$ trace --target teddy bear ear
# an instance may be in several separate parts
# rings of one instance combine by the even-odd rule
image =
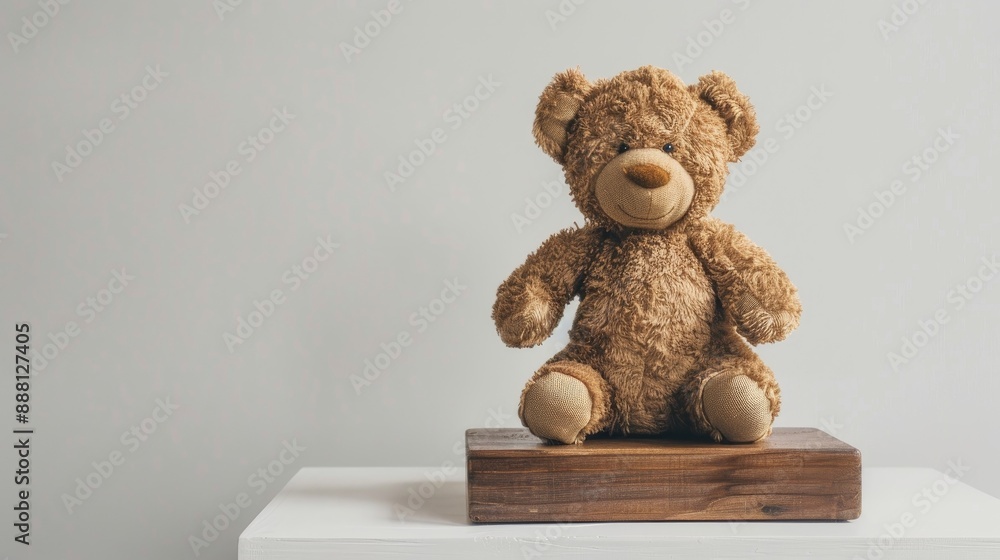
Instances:
[[[559,163],[563,164],[569,132],[568,127],[578,110],[585,96],[593,86],[578,69],[569,69],[556,75],[540,96],[533,127],[533,132],[536,142],[543,151]]]
[[[747,96],[740,92],[732,78],[721,72],[715,71],[701,77],[697,83],[690,86],[691,93],[709,104],[723,119],[726,124],[729,143],[732,151],[731,162],[736,162],[754,145],[759,128],[755,111]]]

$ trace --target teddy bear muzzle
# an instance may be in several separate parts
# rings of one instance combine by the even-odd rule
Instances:
[[[689,210],[694,194],[693,179],[676,160],[659,149],[644,148],[625,151],[608,162],[596,179],[595,193],[601,209],[614,221],[625,226],[651,230],[663,229],[678,221]]]

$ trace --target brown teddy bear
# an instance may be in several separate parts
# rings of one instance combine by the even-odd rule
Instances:
[[[748,345],[783,340],[798,324],[801,308],[795,287],[769,255],[732,226],[709,215],[721,196],[728,171],[726,162],[735,162],[753,146],[759,128],[753,107],[728,75],[714,71],[688,87],[669,71],[649,66],[591,83],[575,68],[556,75],[540,97],[532,132],[541,149],[563,166],[574,201],[587,220],[584,225],[554,233],[499,288],[492,314],[500,337],[510,347],[532,347],[549,337],[572,298],[581,298],[567,345],[532,376],[521,396],[518,416],[534,435],[556,442],[578,443],[591,433],[705,436],[717,441],[752,442],[768,436],[780,406],[779,389],[773,374]]]

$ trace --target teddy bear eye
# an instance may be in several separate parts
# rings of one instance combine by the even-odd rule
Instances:
[[[619,154],[629,150],[629,145],[623,142],[618,146],[617,150]]]
[[[675,146],[671,143],[666,143],[662,148],[664,152],[669,153],[671,153],[675,151]]]

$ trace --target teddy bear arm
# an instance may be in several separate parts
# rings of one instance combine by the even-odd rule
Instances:
[[[801,313],[801,306],[796,289],[786,274],[766,251],[755,244],[731,225],[716,222],[692,243],[714,283],[723,307],[734,321],[738,332],[752,344],[775,342],[783,339],[798,326]]]
[[[562,317],[566,306],[576,296],[582,275],[596,242],[592,235],[586,229],[567,229],[553,235],[520,266],[510,276],[499,288],[493,310],[493,317],[498,333],[506,345],[513,347],[531,347],[539,344],[548,338]]]

